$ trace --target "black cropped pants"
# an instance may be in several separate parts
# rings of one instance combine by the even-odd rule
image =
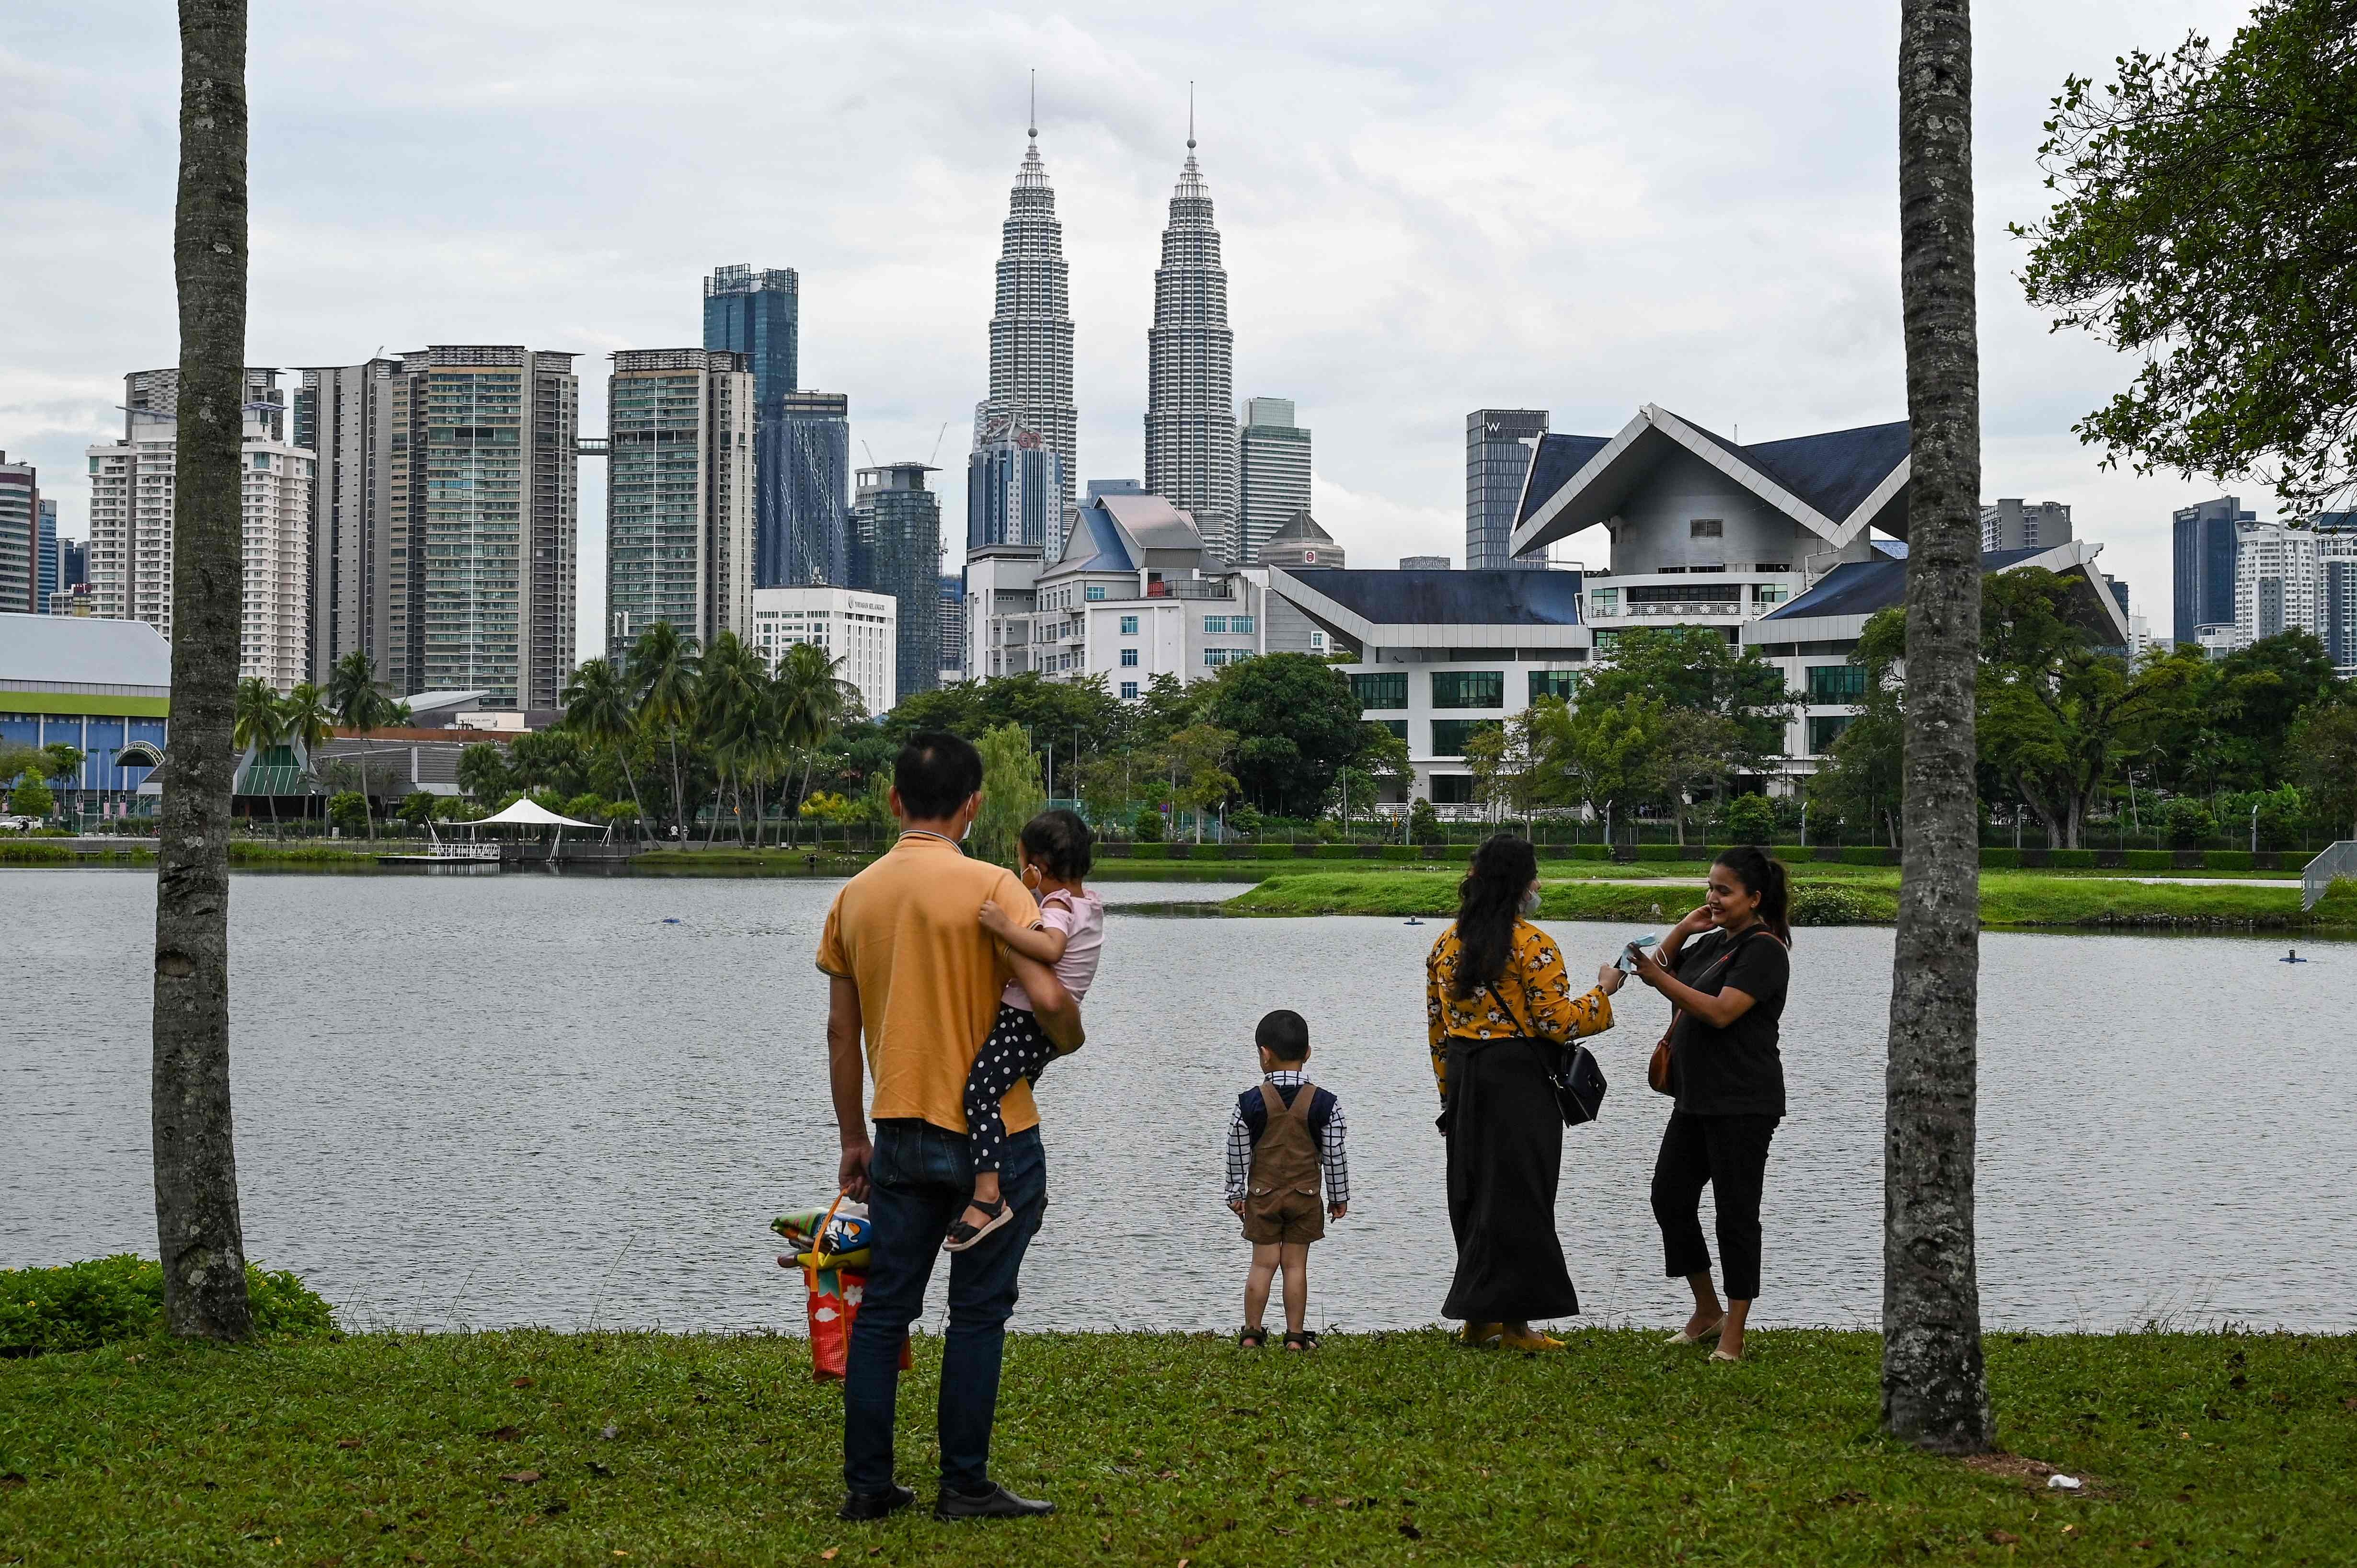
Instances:
[[[1713,1187],[1725,1296],[1731,1300],[1755,1300],[1760,1293],[1762,1244],[1760,1209],[1768,1150],[1779,1118],[1770,1115],[1704,1115],[1674,1111],[1663,1133],[1652,1182],[1651,1203],[1663,1237],[1666,1274],[1679,1279],[1709,1271],[1712,1263],[1698,1217],[1703,1187]]]

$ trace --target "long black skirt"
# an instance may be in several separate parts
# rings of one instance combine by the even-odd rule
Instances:
[[[1526,1039],[1451,1040],[1448,1058],[1448,1096],[1445,1113],[1448,1211],[1458,1251],[1457,1269],[1442,1313],[1447,1317],[1470,1322],[1529,1321],[1577,1314],[1578,1305],[1555,1230],[1555,1210],[1564,1129],[1547,1078],[1559,1047]]]

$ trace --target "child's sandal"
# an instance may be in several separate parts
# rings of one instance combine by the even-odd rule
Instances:
[[[985,1222],[980,1227],[968,1224],[962,1214],[948,1232],[943,1245],[946,1251],[958,1252],[970,1249],[994,1232],[1011,1223],[1014,1216],[1010,1201],[1003,1197],[995,1204],[970,1198],[969,1207],[985,1215]]]
[[[1240,1331],[1237,1341],[1239,1348],[1259,1349],[1265,1348],[1268,1336],[1265,1327],[1246,1326]]]
[[[1318,1336],[1313,1331],[1305,1329],[1286,1332],[1283,1344],[1286,1349],[1304,1352],[1315,1350],[1318,1344]]]

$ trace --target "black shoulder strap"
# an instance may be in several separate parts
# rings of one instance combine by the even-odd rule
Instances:
[[[1542,1037],[1533,1032],[1511,1005],[1505,1002],[1493,983],[1483,987],[1502,1010],[1506,1011],[1510,1018],[1521,1032],[1521,1037],[1534,1039]]]

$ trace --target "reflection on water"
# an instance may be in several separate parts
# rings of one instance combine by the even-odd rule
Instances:
[[[305,1273],[357,1324],[739,1326],[799,1324],[797,1280],[774,1267],[767,1219],[829,1197],[835,1148],[824,1083],[823,983],[811,963],[830,882],[492,877],[330,879],[241,875],[234,881],[237,1142],[250,1252]],[[2321,946],[2299,967],[2266,940],[1989,935],[1984,940],[1980,1226],[1985,1309],[1994,1325],[2112,1327],[2153,1317],[2357,1329],[2357,1200],[2347,1189],[2357,1071],[2346,1045],[2357,949]],[[1445,1290],[1450,1251],[1421,1015],[1422,955],[1437,929],[1371,918],[1186,920],[1114,914],[1088,1045],[1041,1084],[1053,1198],[1017,1321],[1029,1326],[1227,1326],[1237,1319],[1244,1251],[1220,1197],[1225,1108],[1253,1079],[1252,1025],[1277,1005],[1310,1019],[1315,1078],[1342,1096],[1351,1122],[1352,1210],[1314,1253],[1314,1317],[1345,1328],[1430,1322]],[[11,1023],[0,1050],[0,1267],[153,1248],[146,1104],[152,878],[103,872],[0,872],[14,933],[0,959]],[[1865,928],[1799,932],[1785,1049],[1793,1103],[1770,1163],[1767,1286],[1755,1322],[1871,1324],[1878,1318],[1881,1065],[1891,933]],[[1631,985],[1618,1029],[1595,1042],[1612,1085],[1600,1122],[1569,1132],[1559,1223],[1589,1314],[1668,1323],[1683,1287],[1663,1279],[1645,1194],[1665,1101],[1643,1089],[1642,1062],[1664,1015],[1659,1000]],[[1233,891],[1200,884],[1104,885],[1110,903],[1165,903]],[[1569,953],[1608,954],[1627,933],[1607,926],[1555,927]]]

